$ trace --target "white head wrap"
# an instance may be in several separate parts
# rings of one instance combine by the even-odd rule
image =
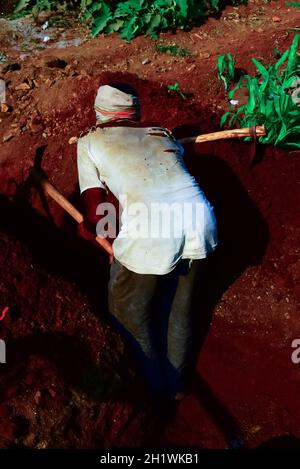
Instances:
[[[99,87],[95,101],[95,108],[97,119],[97,121],[103,123],[120,119],[137,119],[139,115],[139,97],[126,93],[118,89],[108,85],[104,85]]]

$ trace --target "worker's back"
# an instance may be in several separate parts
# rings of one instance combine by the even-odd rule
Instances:
[[[98,128],[87,136],[89,143],[89,153],[97,167],[101,179],[117,197],[124,194],[132,201],[144,202],[156,200],[161,201],[181,198],[180,192],[182,189],[192,191],[193,196],[199,193],[199,187],[194,179],[187,171],[182,159],[183,149],[177,141],[173,139],[167,129],[150,127],[145,128],[123,127],[110,127]]]
[[[82,138],[81,147],[86,149],[86,153],[96,167],[100,181],[118,198],[123,208],[121,231],[114,244],[115,257],[131,270],[144,274],[143,264],[153,273],[163,274],[172,269],[180,257],[202,258],[217,246],[215,222],[212,208],[194,178],[189,173],[183,161],[183,148],[172,136],[168,130],[160,127],[142,127],[111,126],[99,127]],[[84,180],[84,165],[80,160],[79,152],[79,172]],[[136,231],[139,223],[144,230]]]

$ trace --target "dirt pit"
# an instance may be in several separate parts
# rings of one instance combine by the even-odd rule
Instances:
[[[192,391],[181,403],[174,418],[165,426],[159,422],[136,371],[130,352],[106,321],[106,286],[109,273],[105,258],[99,250],[76,238],[76,225],[52,201],[43,199],[31,185],[28,175],[37,153],[42,155],[42,166],[52,183],[80,209],[76,168],[76,145],[68,142],[95,124],[92,107],[97,87],[108,80],[124,81],[136,87],[141,98],[143,119],[174,129],[178,137],[219,130],[219,119],[225,107],[225,96],[214,71],[218,51],[214,45],[220,36],[229,34],[226,50],[238,54],[242,66],[251,67],[237,39],[242,36],[246,42],[253,33],[242,24],[216,26],[213,20],[189,33],[179,33],[176,40],[199,54],[183,60],[157,55],[149,39],[140,38],[126,45],[117,37],[100,38],[66,50],[49,48],[33,57],[19,59],[15,50],[7,49],[8,62],[2,65],[1,77],[7,82],[9,112],[1,113],[1,237],[0,310],[9,307],[7,315],[0,323],[0,337],[7,343],[7,364],[1,364],[0,387],[0,447],[55,448],[84,448],[126,446],[194,446],[206,448],[221,448],[238,445],[241,439],[247,447],[296,445],[300,434],[298,397],[300,386],[298,366],[291,361],[292,341],[299,336],[300,265],[299,256],[300,221],[299,196],[300,154],[238,141],[186,146],[186,163],[215,207],[219,226],[220,248],[212,259],[206,287],[197,311],[196,341],[198,356]],[[256,42],[255,56],[266,55],[275,45],[288,48],[292,37],[284,34],[285,28],[295,26],[297,20],[284,11],[285,26],[269,23],[271,7],[254,2],[239,9],[241,17],[249,18],[259,8],[264,8],[260,23],[252,28],[265,28],[264,40]],[[179,80],[185,91],[192,91],[194,96],[186,100],[168,91],[166,85]],[[193,34],[201,34],[203,38],[199,47]],[[200,55],[206,48],[212,56],[206,58]],[[150,60],[149,68],[141,63],[146,57]],[[16,89],[19,83],[27,83],[28,87]],[[174,40],[173,35],[164,35],[164,40]]]

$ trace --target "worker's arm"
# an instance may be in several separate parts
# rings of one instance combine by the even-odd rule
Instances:
[[[101,220],[101,216],[96,214],[97,209],[98,205],[106,201],[106,191],[103,189],[98,187],[86,189],[81,195],[81,200],[82,212],[84,217],[84,221],[78,225],[78,231],[80,236],[88,240],[95,239],[97,223]]]
[[[103,216],[97,214],[97,207],[106,201],[106,188],[101,180],[97,169],[88,152],[88,145],[87,136],[78,141],[77,152],[77,164],[78,168],[79,184],[81,195],[81,201],[84,221],[78,225],[78,232],[80,236],[87,240],[93,240],[97,234],[96,231],[97,224]]]

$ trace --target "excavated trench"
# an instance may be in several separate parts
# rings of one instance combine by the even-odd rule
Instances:
[[[136,87],[140,94],[143,120],[167,126],[179,137],[217,130],[218,118],[205,103],[199,104],[169,93],[161,85],[126,74],[106,74],[73,81],[70,77],[46,91],[39,87],[35,96],[41,124],[51,128],[52,134],[47,138],[33,131],[5,144],[1,181],[0,255],[1,265],[0,282],[1,308],[9,306],[9,312],[0,324],[0,337],[7,344],[7,364],[1,365],[0,386],[0,447],[77,447],[102,447],[158,444],[224,447],[239,433],[250,446],[260,444],[274,435],[298,432],[299,409],[296,404],[297,380],[286,351],[297,330],[297,305],[300,299],[299,238],[300,234],[299,187],[300,158],[295,154],[256,144],[254,161],[253,145],[239,141],[216,142],[186,147],[186,163],[214,206],[219,226],[220,247],[211,260],[210,271],[196,307],[196,338],[197,358],[192,396],[182,403],[174,420],[162,430],[153,413],[127,347],[106,319],[106,288],[109,272],[105,257],[97,248],[77,238],[75,223],[52,202],[31,186],[28,171],[33,164],[37,149],[46,144],[41,161],[49,179],[80,209],[76,171],[76,146],[68,143],[70,137],[79,135],[94,124],[92,105],[97,86],[107,80],[124,81]],[[273,376],[273,367],[267,367],[265,349],[276,359],[277,373],[291,382],[290,399],[286,398],[283,382]],[[257,404],[256,395],[262,404],[257,410],[263,430],[255,433],[251,410]],[[252,355],[264,365],[252,366]],[[268,408],[271,394],[277,405]]]

